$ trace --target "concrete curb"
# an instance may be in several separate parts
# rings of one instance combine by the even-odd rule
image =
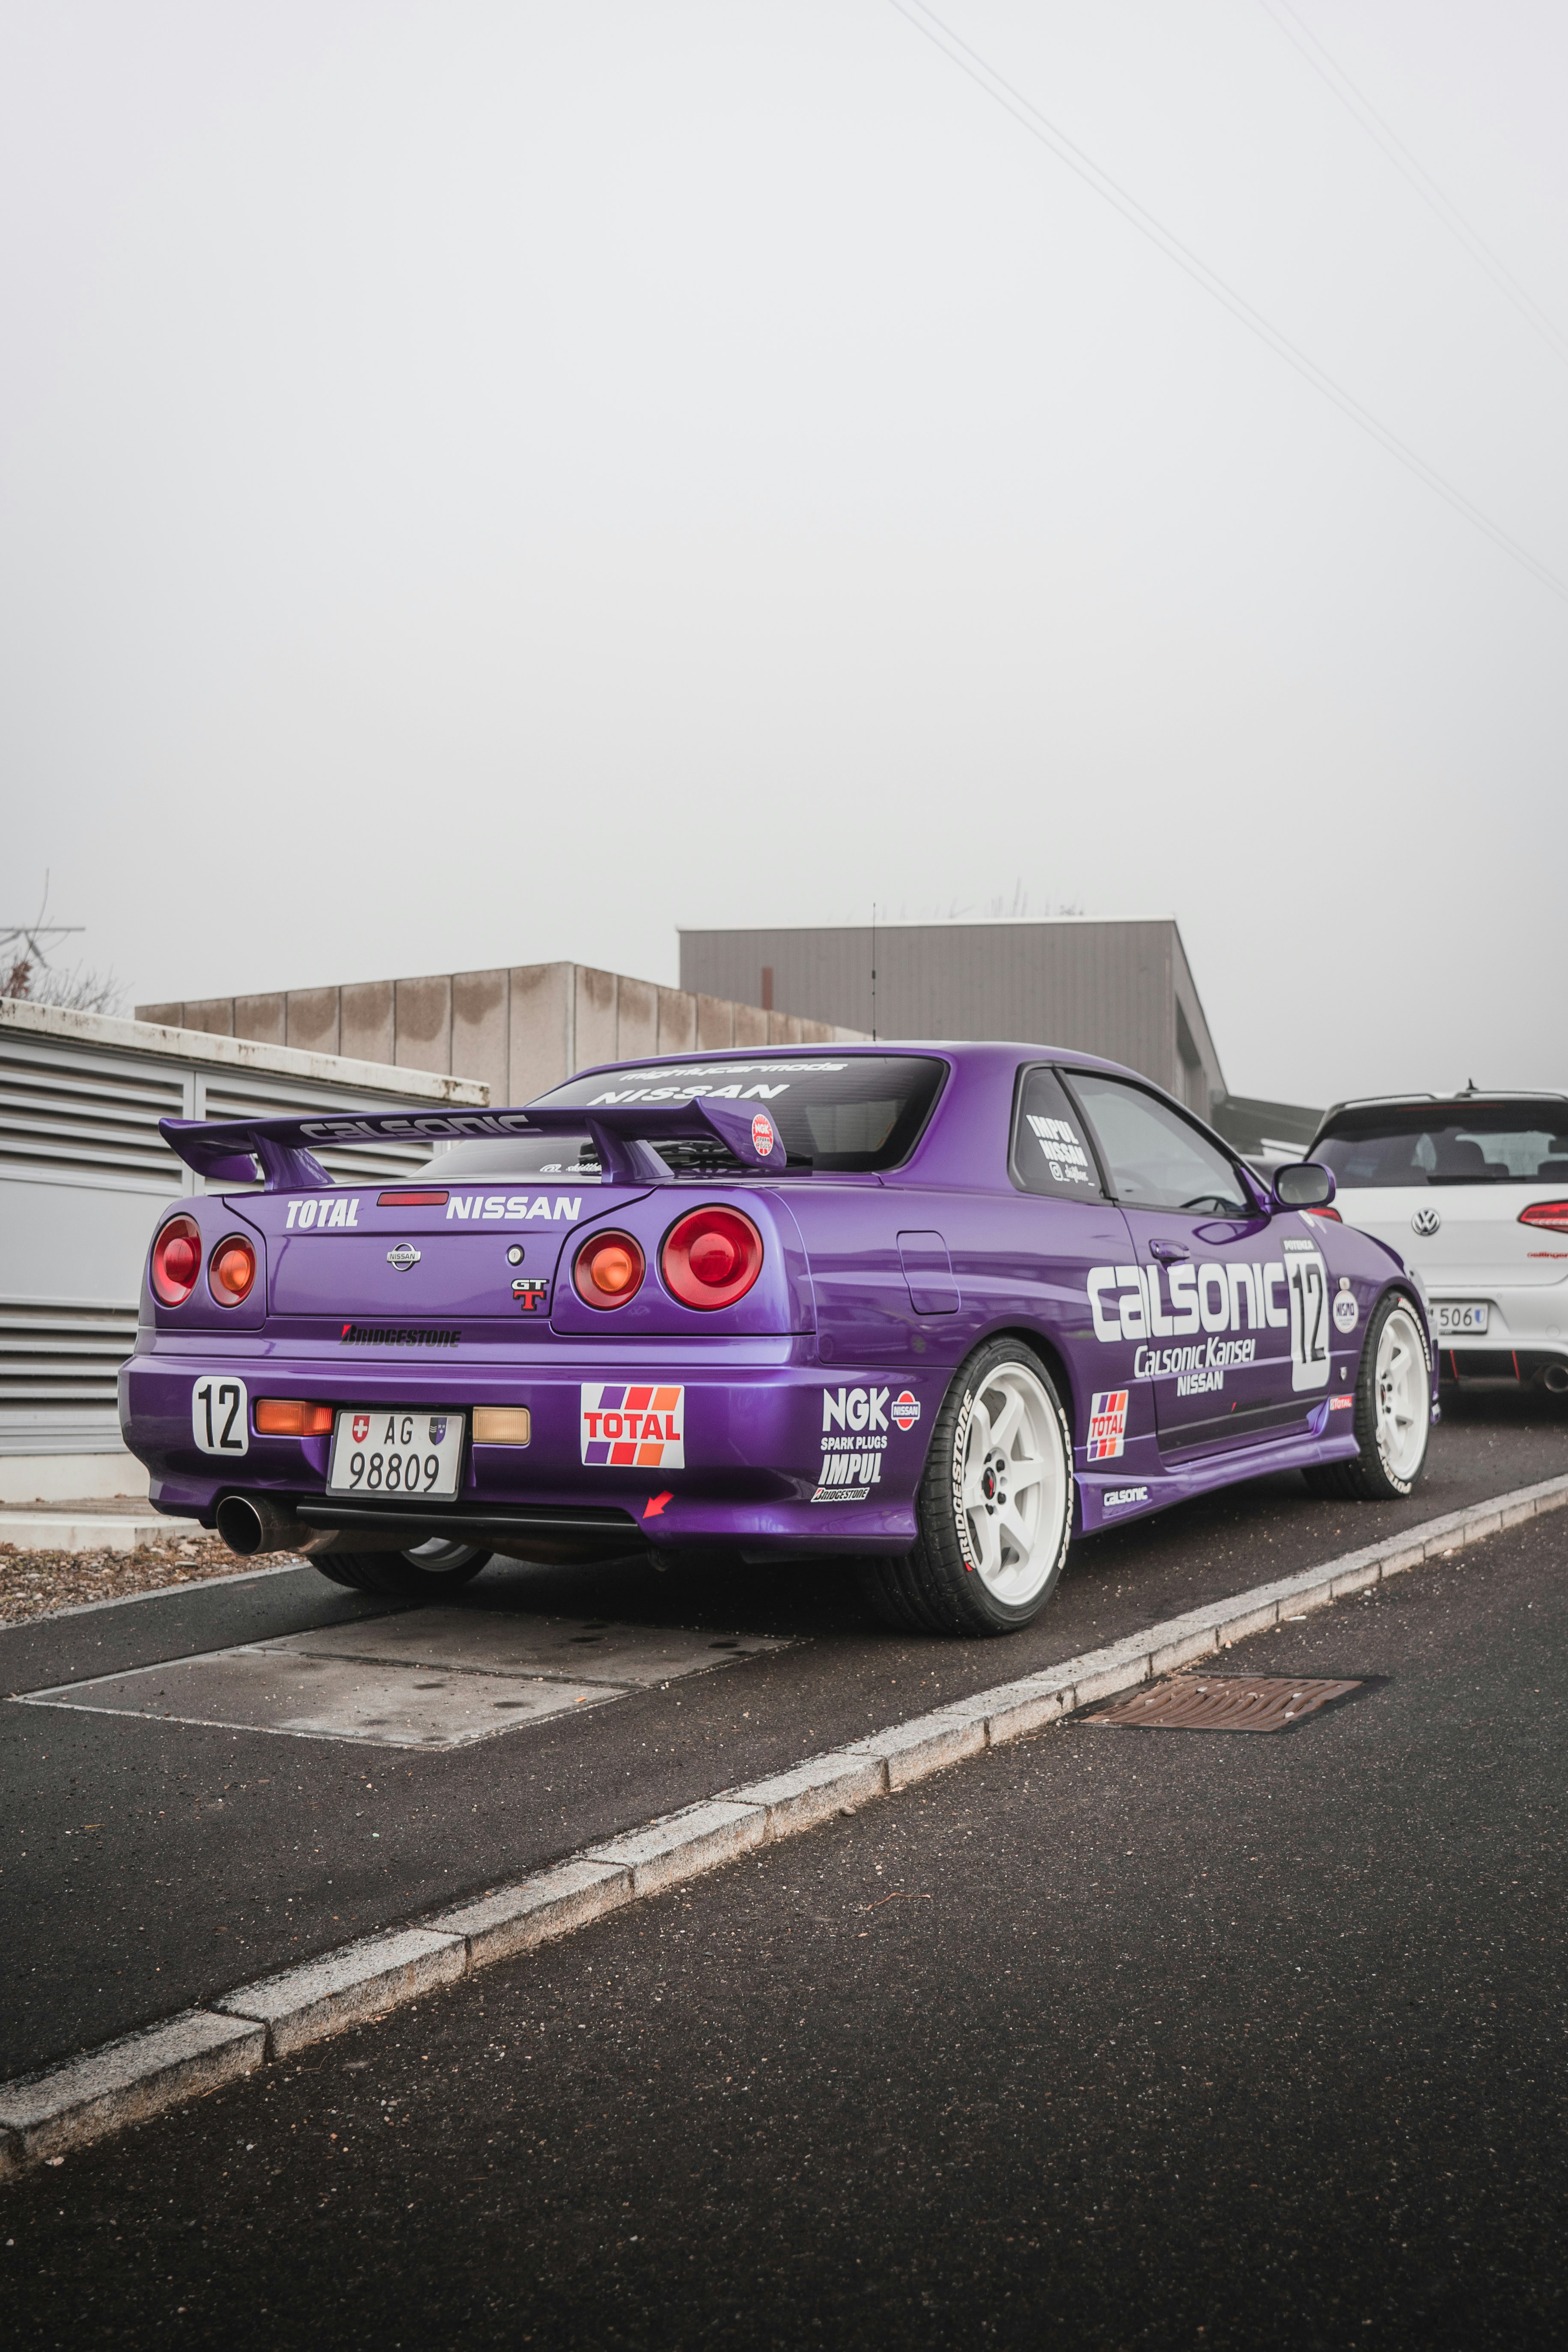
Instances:
[[[0,2086],[0,2181],[252,2071],[264,2062],[404,2004],[472,1970],[584,1927],[627,1901],[720,1868],[752,1848],[802,1832],[839,1812],[917,1780],[1244,1639],[1568,1504],[1568,1476],[1562,1476],[1440,1517],[1373,1546],[1142,1630],[1131,1637],[809,1759],[783,1773],[718,1795],[591,1847],[520,1882],[346,1946],[99,2049]]]
[[[194,1517],[175,1518],[163,1515],[29,1512],[7,1508],[0,1511],[0,1543],[11,1543],[19,1551],[81,1552],[102,1549],[132,1552],[143,1547],[181,1538],[196,1523]]]
[[[265,2027],[268,2056],[278,2058],[374,2016],[464,1974],[468,1957],[461,1937],[409,1927],[383,1932],[242,1988],[216,2000],[212,2007],[220,2013]]]
[[[258,2024],[193,2010],[50,2068],[0,2086],[0,2179],[49,2160],[199,2094],[218,2088],[260,2067],[266,2053],[266,2035]]]

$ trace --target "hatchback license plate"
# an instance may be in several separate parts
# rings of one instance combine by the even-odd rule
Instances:
[[[379,1407],[341,1408],[335,1418],[327,1493],[333,1496],[408,1496],[446,1499],[457,1496],[466,1418],[461,1412],[432,1413],[428,1409]]]
[[[1436,1304],[1436,1328],[1439,1335],[1486,1333],[1489,1327],[1489,1304],[1483,1302],[1440,1302]]]

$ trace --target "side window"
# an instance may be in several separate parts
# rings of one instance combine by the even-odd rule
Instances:
[[[1098,1073],[1070,1072],[1072,1087],[1090,1121],[1117,1195],[1126,1206],[1221,1215],[1257,1214],[1231,1162],[1173,1109],[1137,1087]]]
[[[1101,1184],[1080,1116],[1052,1070],[1039,1066],[1025,1072],[1017,1092],[1011,1157],[1013,1179],[1027,1192],[1054,1197],[1097,1201],[1103,1198]]]

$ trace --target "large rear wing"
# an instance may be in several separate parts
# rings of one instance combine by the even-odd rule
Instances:
[[[353,1147],[382,1139],[409,1144],[589,1135],[605,1175],[615,1181],[646,1184],[672,1181],[672,1171],[653,1147],[660,1140],[719,1141],[745,1169],[784,1171],[785,1149],[770,1121],[729,1100],[698,1097],[689,1102],[574,1108],[540,1106],[484,1111],[329,1113],[309,1118],[201,1121],[163,1118],[159,1129],[174,1150],[198,1174],[220,1183],[261,1184],[266,1192],[331,1189],[337,1183],[311,1148]]]

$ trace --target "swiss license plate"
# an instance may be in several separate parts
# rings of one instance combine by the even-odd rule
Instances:
[[[453,1498],[458,1492],[466,1417],[460,1412],[433,1412],[428,1409],[378,1407],[342,1408],[336,1413],[327,1488],[329,1495],[346,1496],[407,1496]]]
[[[1488,1330],[1489,1308],[1487,1302],[1437,1302],[1434,1307],[1438,1335],[1458,1335],[1484,1333]]]

